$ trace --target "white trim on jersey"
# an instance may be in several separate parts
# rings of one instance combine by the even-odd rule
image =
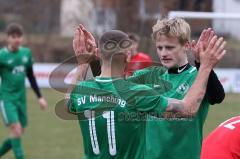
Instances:
[[[196,67],[193,67],[189,72],[189,73],[193,73],[196,69]]]
[[[103,79],[95,78],[95,81],[100,82],[109,82],[121,79],[123,78],[119,78],[109,79]]]
[[[4,105],[4,102],[2,101],[0,101],[0,110],[2,113],[2,114],[5,124],[9,124],[7,123],[9,122],[7,117],[6,112]]]

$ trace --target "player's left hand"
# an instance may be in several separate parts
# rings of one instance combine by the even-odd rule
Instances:
[[[48,106],[48,104],[46,100],[44,100],[46,99],[42,97],[38,99],[39,104],[42,110],[43,108],[43,110],[46,109]]]
[[[195,61],[199,63],[200,63],[200,59],[199,55],[200,51],[200,43],[202,46],[204,51],[205,49],[206,51],[207,46],[209,45],[210,41],[213,37],[215,34],[215,33],[212,28],[207,28],[209,29],[204,29],[201,34],[199,40],[197,42],[194,40],[192,40],[191,45],[191,49],[193,52],[195,57]]]
[[[91,34],[91,33],[86,30],[82,25],[79,25],[75,30],[73,42],[73,48],[79,65],[82,64],[87,63],[94,59],[96,56],[95,54],[97,49],[96,46],[95,40]]]
[[[86,50],[90,53],[96,54],[95,53],[97,52],[95,52],[97,47],[96,42],[92,34],[88,31],[87,30],[81,23],[79,26],[83,33],[84,33],[85,43]]]

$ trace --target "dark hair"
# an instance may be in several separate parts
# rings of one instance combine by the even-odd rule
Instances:
[[[127,34],[119,30],[111,30],[106,32],[100,37],[99,41],[99,45],[100,51],[102,55],[106,55],[106,56],[110,55],[110,56],[114,54],[119,53],[124,51],[130,47],[132,43]]]
[[[138,43],[140,40],[140,38],[137,34],[133,33],[128,33],[129,38],[133,41]]]
[[[6,32],[8,36],[11,35],[15,35],[22,36],[23,34],[23,29],[21,25],[16,23],[12,23],[8,25],[6,29]]]

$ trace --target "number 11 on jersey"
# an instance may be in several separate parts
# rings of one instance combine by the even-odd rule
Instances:
[[[108,138],[109,152],[112,156],[116,155],[116,145],[115,130],[114,113],[114,111],[105,111],[102,115],[107,121],[107,132]],[[91,141],[91,143],[94,154],[98,155],[100,152],[97,136],[96,132],[95,117],[95,111],[92,111],[88,110],[84,112],[85,117],[88,118],[89,124],[89,130]]]

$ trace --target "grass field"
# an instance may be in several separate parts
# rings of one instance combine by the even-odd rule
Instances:
[[[41,111],[39,107],[35,96],[32,91],[28,91],[28,99],[29,121],[29,125],[27,129],[23,138],[24,146],[27,159],[81,159],[83,151],[81,134],[78,126],[77,121],[65,121],[57,117],[54,112],[54,108],[57,101],[61,100],[64,95],[53,90],[48,89],[44,89],[43,94],[49,102],[49,108],[45,111]],[[204,134],[205,136],[211,131],[220,123],[225,120],[229,118],[240,114],[240,95],[234,94],[228,94],[226,97],[224,102],[220,105],[212,106],[205,125]],[[0,143],[5,139],[7,135],[7,131],[2,122],[0,122]],[[11,151],[10,153],[2,159],[14,159]]]

